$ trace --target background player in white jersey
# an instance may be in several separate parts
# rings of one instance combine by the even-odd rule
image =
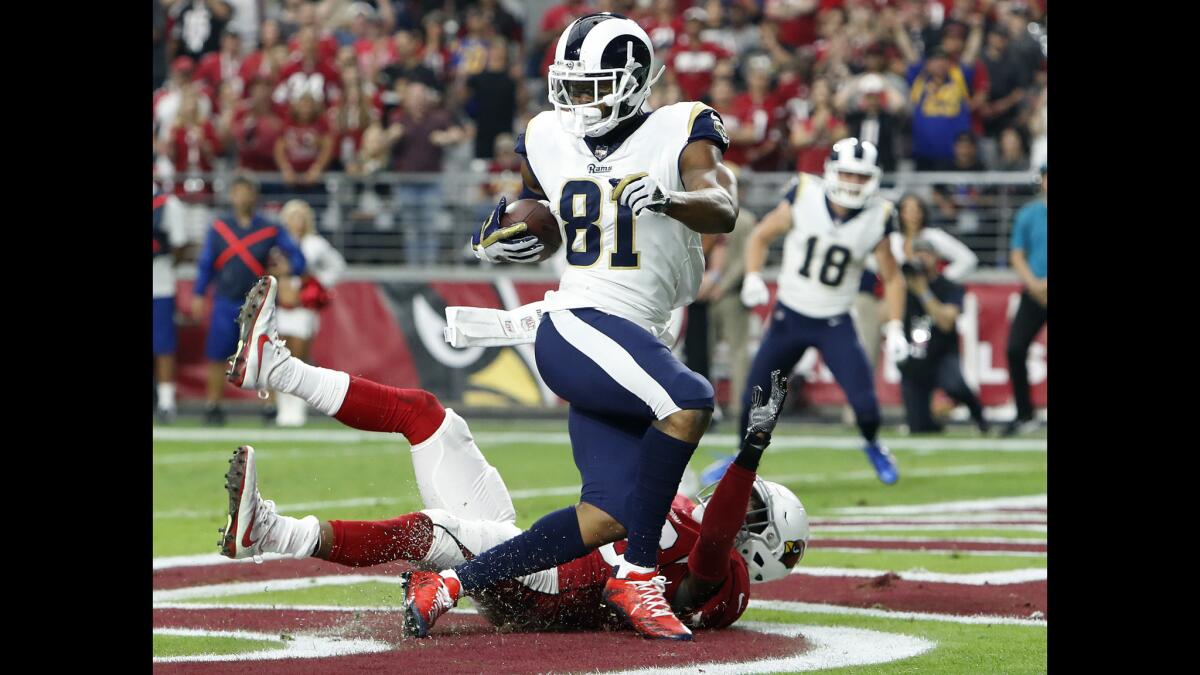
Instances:
[[[759,223],[747,246],[742,299],[747,306],[765,304],[770,296],[760,273],[770,243],[786,234],[783,259],[778,280],[778,295],[770,326],[752,364],[743,403],[747,403],[751,388],[765,384],[772,370],[790,371],[810,347],[817,348],[849,401],[866,444],[864,449],[882,482],[893,485],[899,478],[893,456],[876,439],[881,419],[872,370],[850,316],[866,260],[873,252],[883,281],[888,321],[885,326],[887,352],[897,362],[908,356],[902,321],[906,289],[891,250],[888,235],[896,229],[896,210],[890,201],[876,198],[881,172],[877,164],[878,152],[873,144],[848,137],[834,144],[822,178],[800,173],[778,206]]]
[[[603,12],[576,19],[560,36],[549,76],[549,97],[555,108],[533,118],[518,142],[526,197],[546,200],[563,225],[567,267],[556,292],[548,292],[535,343],[538,371],[549,387],[570,404],[569,431],[583,486],[580,503],[545,516],[528,531],[441,575],[415,572],[406,597],[410,611],[430,625],[444,609],[438,600],[560,564],[628,534],[628,550],[604,591],[605,602],[646,637],[689,640],[692,634],[664,605],[656,554],[661,528],[686,466],[710,421],[714,394],[709,382],[680,363],[670,352],[667,327],[672,309],[690,303],[699,286],[704,268],[700,234],[731,232],[737,215],[736,178],[720,163],[728,141],[717,113],[703,103],[683,102],[647,112],[642,107],[662,67],[654,60],[651,40],[635,21]],[[489,261],[535,261],[542,244],[522,233],[520,224],[500,229],[505,200],[472,238],[477,257]]]

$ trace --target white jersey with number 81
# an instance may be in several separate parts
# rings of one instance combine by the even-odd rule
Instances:
[[[592,307],[629,320],[662,336],[673,309],[690,303],[698,289],[705,266],[700,235],[673,218],[644,209],[636,218],[628,207],[619,207],[613,200],[613,180],[645,170],[667,190],[685,190],[679,173],[679,157],[689,141],[697,115],[713,113],[702,103],[684,102],[658,108],[610,153],[593,154],[583,140],[565,133],[552,111],[544,112],[530,120],[524,138],[524,149],[530,167],[561,223],[567,263],[557,292],[547,293],[545,310]]]

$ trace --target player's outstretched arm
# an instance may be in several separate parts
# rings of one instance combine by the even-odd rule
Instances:
[[[909,357],[909,347],[904,331],[903,320],[907,291],[907,285],[899,269],[891,250],[889,239],[885,236],[876,247],[874,252],[878,267],[879,275],[884,285],[884,297],[888,320],[884,326],[885,340],[885,349],[895,363],[899,363]]]
[[[713,142],[700,140],[686,146],[679,159],[679,171],[685,190],[680,192],[668,191],[669,202],[664,211],[665,214],[681,222],[690,229],[703,234],[729,233],[733,231],[739,210],[737,196],[737,179],[729,169],[722,164],[722,152]]]
[[[762,454],[769,444],[787,392],[787,377],[777,370],[771,374],[771,394],[764,403],[762,387],[754,387],[748,427],[739,453],[718,484],[713,496],[706,505],[699,538],[688,556],[689,569],[676,595],[673,607],[679,614],[701,607],[724,583],[728,574],[736,536],[744,523],[757,470]]]
[[[768,303],[769,291],[760,273],[765,261],[768,249],[773,241],[785,234],[792,226],[791,202],[784,200],[761,220],[751,233],[746,243],[746,249],[744,253],[744,273],[741,294],[741,302],[749,308]]]

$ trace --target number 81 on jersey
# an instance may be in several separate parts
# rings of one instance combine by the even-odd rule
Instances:
[[[568,264],[577,267],[589,267],[597,263],[602,253],[603,243],[602,219],[604,202],[613,202],[610,189],[608,199],[604,197],[606,189],[598,181],[591,179],[575,179],[565,182],[561,192],[559,213],[563,220]],[[613,251],[609,252],[608,269],[636,269],[640,267],[640,254],[636,250],[636,218],[629,207],[611,204],[616,214],[613,241]]]

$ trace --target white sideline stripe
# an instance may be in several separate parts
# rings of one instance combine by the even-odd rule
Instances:
[[[373,445],[360,446],[304,449],[300,448],[268,448],[260,450],[256,448],[256,458],[274,461],[313,458],[344,457],[363,455],[376,455],[399,454],[403,448]],[[202,451],[161,454],[153,458],[153,465],[168,465],[227,462],[234,451],[229,451]]]
[[[906,553],[919,554],[959,554],[964,557],[968,556],[997,557],[1032,557],[1043,558],[1047,557],[1047,552],[1029,551],[975,550],[964,550],[949,548],[938,548],[934,546],[918,549],[873,548],[812,546],[811,540],[807,550],[811,552],[827,552],[857,554],[902,554]]]
[[[870,536],[831,536],[826,532],[817,539],[822,542],[834,542],[846,540],[857,541],[898,542],[923,542],[935,545],[945,543],[953,543],[960,542],[967,543],[1000,544],[1008,543],[1017,544],[1047,544],[1047,540],[1043,538],[975,537],[932,538],[928,537],[880,535]]]
[[[210,610],[243,610],[333,612],[372,612],[391,613],[404,611],[402,606],[354,606],[332,605],[317,605],[274,603],[222,603],[218,602],[210,603],[186,602],[157,602],[152,605],[153,609]],[[459,614],[478,614],[478,610],[472,607],[454,607],[448,612]]]
[[[332,508],[401,504],[410,503],[420,506],[419,500],[416,496],[407,499],[389,496],[366,497],[284,504],[276,504],[277,512],[284,513]],[[910,471],[906,475],[920,477],[949,476],[1015,472],[1044,468],[1039,465],[963,465]],[[874,479],[875,473],[870,470],[815,474],[764,474],[763,478],[782,483],[813,483],[820,484],[842,479]],[[510,498],[515,500],[553,496],[579,495],[580,485],[568,485],[514,490],[510,490]],[[153,518],[213,518],[227,515],[225,509],[175,509],[153,512]],[[1016,517],[1006,513],[1004,517]]]
[[[859,532],[902,532],[910,530],[914,532],[945,530],[949,531],[960,530],[996,530],[1046,532],[1046,525],[1020,525],[1016,524],[996,525],[982,525],[978,524],[962,525],[840,525],[835,522],[829,524],[811,527],[815,530],[822,530],[826,533]]]
[[[746,673],[800,672],[885,663],[914,657],[933,649],[938,643],[926,639],[902,634],[857,628],[805,625],[794,625],[763,622],[743,621],[726,630],[752,631],[794,638],[803,637],[813,647],[802,654],[744,662],[718,663],[697,663],[674,668],[653,668],[619,671],[620,675],[692,675],[698,672],[721,675],[738,675]]]
[[[409,498],[387,497],[367,497],[284,504],[277,504],[276,509],[280,513],[315,510],[319,509],[363,506],[392,505],[406,503],[413,503],[415,508],[421,506],[419,497],[415,496]],[[509,491],[510,497],[515,500],[547,496],[578,495],[581,488],[577,486],[560,486]],[[194,510],[190,509],[174,509],[176,510],[157,511],[152,515],[156,518],[189,518],[216,517],[226,515],[227,511],[223,509]]]
[[[182,442],[232,442],[236,443],[285,442],[333,442],[348,443],[371,442],[397,442],[406,446],[408,442],[397,434],[346,429],[279,429],[233,428],[203,429],[197,428],[154,427],[152,439]],[[1046,439],[926,438],[896,437],[883,439],[889,449],[968,451],[1028,452],[1047,452]],[[856,437],[805,435],[779,435],[771,441],[772,452],[806,449],[829,449],[861,451],[863,442]],[[487,444],[569,444],[568,433],[541,431],[513,432],[484,432],[473,432],[476,442],[486,449]],[[723,446],[734,449],[740,439],[732,434],[709,434],[702,439],[702,446]]]
[[[996,624],[1047,627],[1047,621],[1043,619],[1032,619],[990,615],[958,615],[938,613],[897,611],[804,602],[750,599],[748,609],[774,610],[801,613],[812,613],[875,617],[891,619],[933,621],[966,624]]]
[[[650,407],[657,419],[662,420],[680,409],[661,384],[645,371],[625,349],[612,338],[583,321],[569,311],[554,311],[546,313],[554,327],[569,344],[594,363],[620,386],[636,396]]]
[[[827,525],[884,522],[889,524],[907,522],[922,523],[931,522],[935,523],[940,522],[956,524],[996,522],[1015,524],[1043,525],[1047,523],[1045,515],[1002,513],[978,513],[962,515],[906,515],[897,517],[866,515],[841,516],[818,518],[810,518],[810,524],[816,526]]]
[[[187,600],[197,598],[221,597],[257,593],[274,592],[326,586],[340,586],[371,582],[400,585],[403,580],[398,576],[344,575],[325,575],[321,576],[225,583],[154,591],[152,600],[156,603]]]
[[[975,585],[993,585],[1012,584],[1047,580],[1047,568],[1024,568],[1004,571],[959,574],[949,573],[937,573],[920,570],[911,570],[900,572],[890,572],[898,575],[901,580],[934,583],[941,583]],[[792,570],[791,574],[825,577],[877,577],[890,573],[886,570],[878,570],[854,568],[814,567],[798,566]]]
[[[388,651],[395,649],[392,645],[378,640],[332,638],[300,633],[294,635],[291,641],[281,641],[279,633],[175,628],[154,628],[153,633],[157,635],[200,637],[223,637],[250,640],[263,640],[281,644],[281,648],[230,654],[204,654],[153,658],[153,663],[238,661],[303,658],[319,658]]]
[[[926,504],[856,507],[846,507],[831,509],[834,513],[851,515],[857,514],[898,515],[948,513],[980,511],[992,511],[1000,509],[1047,509],[1047,494],[1034,495],[931,503]]]

